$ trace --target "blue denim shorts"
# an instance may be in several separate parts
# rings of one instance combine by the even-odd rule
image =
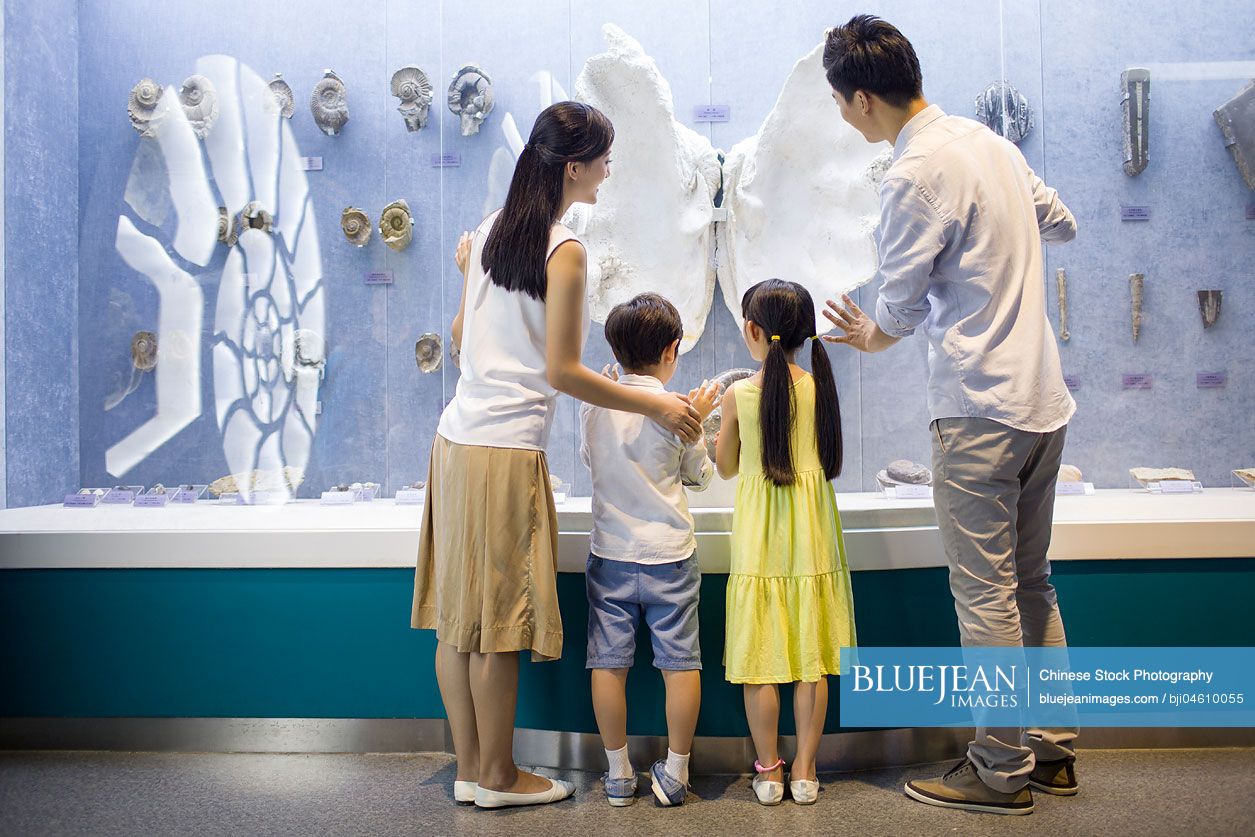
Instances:
[[[680,561],[654,565],[608,560],[590,554],[586,569],[586,583],[589,605],[587,669],[630,668],[634,662],[637,630],[643,617],[651,637],[654,667],[663,670],[701,670],[698,630],[698,608],[701,577],[696,555]]]

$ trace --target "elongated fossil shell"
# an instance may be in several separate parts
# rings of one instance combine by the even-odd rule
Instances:
[[[1222,290],[1198,290],[1197,295],[1199,307],[1205,329],[1211,328],[1217,322],[1221,312],[1223,294]]]
[[[351,206],[345,208],[342,212],[341,223],[342,229],[347,240],[360,247],[368,243],[372,233],[372,227],[369,219],[363,210]]]
[[[408,65],[397,70],[393,75],[391,81],[391,94],[401,100],[398,110],[404,118],[408,131],[415,132],[425,127],[428,120],[429,108],[434,96],[433,88],[427,75],[419,67]]]
[[[136,84],[129,94],[128,111],[132,126],[142,137],[155,137],[158,125],[162,117],[157,111],[157,105],[163,93],[162,87],[151,79],[146,77]]]
[[[294,494],[299,486],[304,480],[304,470],[290,466],[285,466],[280,470],[272,470],[258,469],[248,472],[228,475],[216,480],[208,486],[208,491],[215,496],[242,490],[265,491],[287,489]]]
[[[215,87],[209,79],[202,75],[192,75],[185,80],[179,92],[179,97],[185,114],[197,138],[204,139],[219,115],[218,95]]]
[[[236,218],[230,214],[226,207],[218,206],[218,240],[229,247],[233,246],[237,243],[239,232],[239,226]]]
[[[294,94],[291,87],[282,77],[282,73],[276,73],[268,85],[274,96],[274,105],[281,116],[288,119],[292,118],[295,108]]]
[[[152,331],[138,331],[133,335],[131,343],[131,355],[134,368],[140,371],[151,371],[157,364],[157,337]]]
[[[1196,481],[1196,476],[1192,470],[1175,467],[1160,468],[1144,467],[1136,467],[1129,470],[1130,475],[1141,484],[1145,486],[1152,482],[1158,482],[1168,480],[1181,480]]]
[[[413,220],[407,202],[402,199],[393,202],[384,208],[379,223],[380,232],[387,246],[396,251],[402,251],[411,243],[413,232]]]
[[[239,215],[238,226],[239,232],[249,228],[258,229],[267,233],[271,232],[273,221],[272,215],[256,200],[246,205]]]
[[[346,88],[342,80],[332,71],[328,69],[324,71],[324,77],[316,84],[311,97],[310,108],[316,124],[323,133],[329,136],[337,135],[349,119]]]
[[[494,97],[491,80],[482,69],[474,65],[469,65],[462,68],[455,76],[448,89],[448,105],[451,112],[460,117],[462,136],[468,136],[478,133],[480,126],[494,107]]]
[[[1021,142],[1033,126],[1033,111],[1026,97],[1007,81],[1003,80],[989,85],[976,99],[975,106],[976,118],[996,133],[1016,144]]]
[[[440,335],[433,333],[424,333],[417,341],[415,347],[415,357],[418,368],[425,374],[435,372],[442,366],[442,347]]]
[[[1129,282],[1131,298],[1132,320],[1132,335],[1134,344],[1138,341],[1143,321],[1144,275],[1139,273],[1129,275]]]

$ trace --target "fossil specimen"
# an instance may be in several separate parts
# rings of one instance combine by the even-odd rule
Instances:
[[[1066,342],[1070,340],[1070,332],[1068,328],[1068,304],[1066,272],[1064,268],[1058,268],[1056,272],[1056,279],[1058,299],[1060,328],[1058,337],[1061,341]]]
[[[245,206],[238,217],[238,230],[242,231],[249,228],[258,229],[266,233],[271,233],[273,220],[271,215],[258,201],[252,201]]]
[[[1122,107],[1124,158],[1124,172],[1130,176],[1136,176],[1146,169],[1148,162],[1150,71],[1142,68],[1131,68],[1120,74],[1123,94]]]
[[[157,106],[163,92],[161,86],[149,78],[143,78],[130,92],[128,102],[128,111],[132,127],[143,137],[155,137],[157,128],[164,115],[158,113]]]
[[[1057,479],[1058,482],[1081,482],[1083,478],[1082,472],[1077,466],[1065,464],[1061,464]]]
[[[717,405],[703,423],[703,431],[708,454],[713,461],[715,455],[715,444],[721,425],[721,410]],[[739,380],[750,377],[754,374],[754,370],[742,368],[734,368],[721,373],[710,381],[718,385],[720,396],[727,391],[728,387]]]
[[[424,333],[417,341],[415,347],[416,364],[423,373],[432,373],[440,368],[442,361],[442,347],[440,335],[433,333]]]
[[[226,207],[218,206],[218,240],[229,247],[233,246],[237,243],[239,232],[239,226],[235,217],[228,211]]]
[[[413,231],[413,220],[406,201],[402,199],[393,202],[384,208],[379,223],[380,232],[387,246],[396,251],[402,251],[411,243]]]
[[[216,480],[208,486],[208,491],[215,496],[244,490],[257,491],[270,491],[287,490],[294,493],[304,479],[303,470],[285,465],[281,470],[267,470],[259,469],[244,473],[228,475]]]
[[[282,77],[282,73],[276,73],[268,85],[273,94],[274,100],[274,106],[279,114],[285,118],[289,119],[293,116],[295,108],[294,94],[291,87]]]
[[[899,459],[889,463],[884,470],[877,475],[882,483],[925,485],[932,484],[932,472],[926,466],[903,459]]]
[[[447,98],[450,111],[461,118],[461,135],[468,136],[478,133],[480,127],[492,110],[494,103],[494,97],[491,80],[482,69],[474,65],[469,65],[460,69],[449,86]]]
[[[1136,344],[1139,337],[1142,324],[1143,296],[1144,292],[1144,274],[1137,273],[1129,275],[1129,283],[1131,296],[1132,314],[1132,332],[1133,340]]]
[[[976,118],[996,133],[1018,145],[1033,126],[1033,111],[1026,97],[1008,82],[1004,80],[990,84],[976,99],[975,105]]]
[[[1212,327],[1217,321],[1221,313],[1222,299],[1223,294],[1221,290],[1198,290],[1197,294],[1199,307],[1205,329]]]
[[[369,219],[362,209],[350,206],[342,210],[341,224],[345,237],[352,243],[360,247],[365,245],[370,239],[372,232],[372,227]]]
[[[1158,468],[1136,467],[1129,470],[1130,475],[1141,484],[1145,486],[1152,482],[1156,482],[1168,480],[1179,480],[1194,481],[1196,478],[1192,470],[1179,468]]]
[[[1213,116],[1223,135],[1225,143],[1232,155],[1237,166],[1249,189],[1255,190],[1255,80],[1251,80],[1235,97],[1216,110]]]
[[[310,329],[299,329],[294,332],[293,343],[293,354],[294,362],[298,368],[314,371],[321,375],[325,369],[326,361],[326,348],[324,338],[318,333]]]
[[[1255,468],[1248,468],[1244,469],[1236,469],[1232,471],[1233,475],[1242,481],[1248,486],[1255,487]]]
[[[433,88],[426,74],[418,67],[410,65],[398,69],[393,75],[391,81],[391,94],[400,99],[401,103],[397,109],[402,115],[408,131],[415,132],[425,127],[428,120],[429,108],[433,98]]]
[[[311,98],[310,107],[315,122],[321,131],[328,136],[336,136],[350,118],[347,103],[347,92],[343,81],[332,71],[328,69],[324,71],[324,77],[316,84]]]
[[[206,76],[196,74],[189,77],[184,81],[179,93],[179,98],[186,116],[196,137],[203,140],[218,117],[219,111],[217,90],[213,84]]]
[[[131,351],[132,363],[135,369],[146,372],[155,368],[157,364],[157,337],[152,331],[139,331],[134,334],[131,343]]]

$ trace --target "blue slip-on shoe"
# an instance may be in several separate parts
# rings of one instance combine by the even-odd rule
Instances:
[[[665,807],[678,806],[683,804],[687,795],[687,787],[665,771],[665,760],[658,760],[651,768],[652,789],[658,804]]]
[[[609,804],[615,807],[625,807],[632,804],[636,801],[637,779],[635,775],[629,778],[619,779],[610,779],[607,771],[602,777],[605,795]]]

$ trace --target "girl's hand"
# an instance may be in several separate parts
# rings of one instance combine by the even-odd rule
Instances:
[[[469,263],[469,259],[472,247],[473,235],[468,231],[464,231],[460,237],[455,252],[455,262],[464,278],[466,277]]]
[[[703,381],[702,385],[689,392],[690,405],[697,411],[700,420],[704,421],[710,415],[719,399],[721,394],[719,384],[708,381]]]
[[[652,418],[664,427],[682,438],[685,442],[693,443],[702,438],[701,418],[697,410],[689,404],[689,399],[676,393],[661,393],[656,396],[656,406]]]

